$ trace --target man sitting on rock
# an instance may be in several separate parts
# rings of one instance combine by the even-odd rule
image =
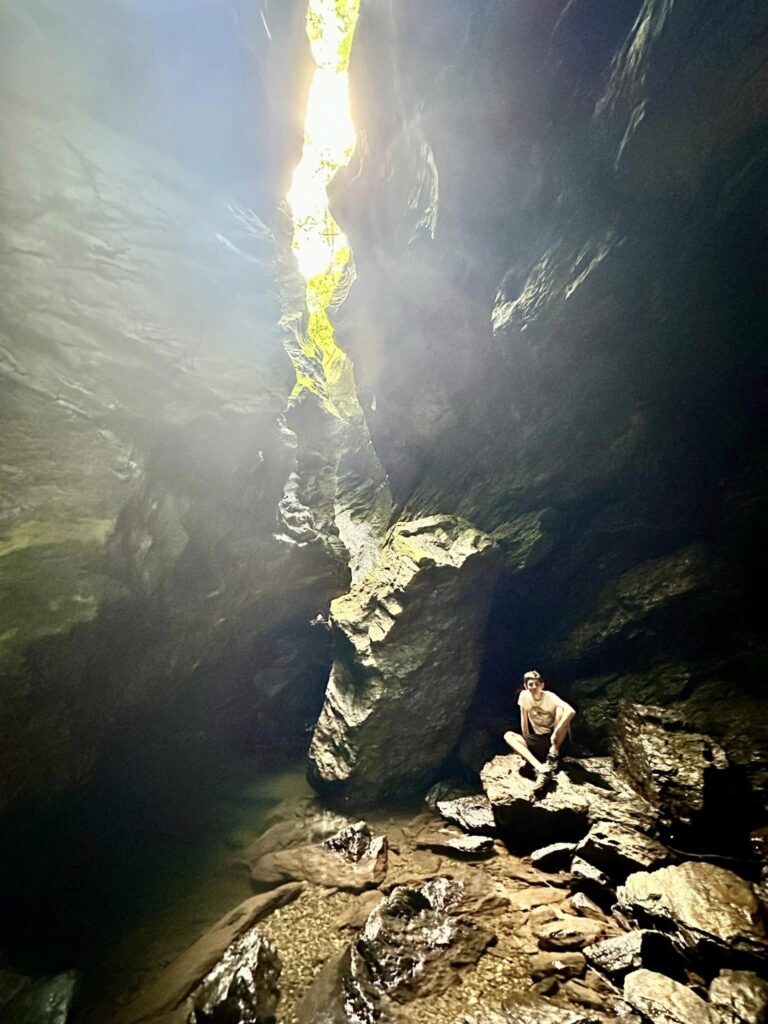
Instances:
[[[545,689],[546,684],[539,671],[531,670],[523,676],[523,689],[518,699],[521,715],[522,736],[510,730],[504,736],[505,741],[516,752],[536,769],[539,779],[533,793],[541,791],[554,773],[562,744],[576,711],[565,701],[551,691]]]

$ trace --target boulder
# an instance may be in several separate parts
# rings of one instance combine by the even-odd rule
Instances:
[[[530,856],[531,862],[535,867],[545,871],[558,871],[569,866],[572,854],[576,847],[576,843],[560,842],[551,844],[532,851]]]
[[[192,1009],[188,1024],[225,1024],[234,1020],[248,1024],[269,1024],[274,1020],[279,996],[278,981],[281,970],[281,962],[276,950],[257,928],[252,928],[233,943],[227,950],[220,961],[204,979],[191,997]]]
[[[461,834],[456,834],[448,830],[428,830],[419,835],[416,841],[417,847],[433,849],[439,852],[466,858],[479,858],[491,856],[494,851],[494,841],[490,836]]]
[[[703,862],[687,862],[649,872],[631,874],[617,892],[619,906],[641,920],[666,930],[674,928],[677,942],[688,951],[701,954],[714,953],[725,963],[746,962],[756,959],[765,959],[768,954],[768,939],[753,886],[726,869]]]
[[[76,991],[78,979],[76,972],[69,971],[49,977],[43,978],[21,986],[14,996],[2,1008],[2,1024],[67,1024]]]
[[[274,911],[298,898],[306,887],[300,883],[290,883],[272,891],[246,900],[223,917],[196,942],[160,972],[154,981],[131,1001],[111,1024],[136,1024],[149,1020],[156,1024],[176,1024],[181,1020],[186,1021],[193,1008],[189,999],[211,974],[237,940]]]
[[[538,952],[531,958],[530,965],[531,976],[534,982],[553,975],[564,978],[579,977],[584,974],[586,967],[586,961],[583,953],[576,951],[558,953]]]
[[[367,803],[415,792],[429,785],[439,764],[457,742],[477,682],[481,657],[481,642],[495,580],[496,548],[491,538],[458,517],[434,516],[413,522],[398,523],[388,534],[378,564],[330,607],[336,653],[324,704],[310,747],[310,779],[319,791],[353,802]]]
[[[505,997],[502,1006],[503,1015],[500,1020],[515,1024],[593,1024],[594,1018],[591,1012],[571,1007],[567,1008],[533,993],[521,993],[515,992]],[[481,1015],[478,1019],[478,1024],[485,1024],[485,1018]]]
[[[561,839],[581,838],[588,828],[589,804],[585,797],[562,771],[556,774],[548,791],[534,802],[532,798],[535,780],[522,773],[528,770],[527,764],[519,754],[497,756],[482,769],[481,779],[498,827],[516,838],[521,836],[536,838],[553,836]]]
[[[592,945],[584,947],[584,956],[591,966],[613,977],[621,976],[630,971],[644,967],[655,968],[666,964],[667,974],[672,951],[669,938],[660,932],[651,930],[639,929],[601,941]]]
[[[532,927],[533,932],[543,950],[560,951],[579,950],[615,933],[616,929],[610,922],[578,917],[570,915],[562,915],[551,921]]]
[[[449,821],[456,824],[467,832],[491,835],[495,835],[497,830],[492,807],[487,797],[483,794],[465,796],[450,800],[439,800],[436,804],[437,811]]]
[[[665,826],[670,829],[685,825],[699,824],[704,817],[713,813],[725,797],[725,783],[729,762],[722,748],[710,737],[690,730],[680,716],[670,709],[635,704],[625,701],[620,706],[613,746],[613,756],[618,769],[624,773],[634,788],[654,806]]]
[[[473,918],[473,911],[489,906],[487,894],[470,889],[461,882],[441,878],[418,887],[398,887],[372,910],[356,942],[326,966],[307,992],[299,1008],[298,1017],[301,1024],[343,1024],[351,1019],[370,1021],[388,1018],[387,1007],[393,1003],[405,1003],[418,996],[435,995],[459,981],[457,967],[475,962],[495,936]]]
[[[534,781],[530,768],[521,756],[513,753],[497,757],[485,765],[481,773],[481,783],[492,807],[496,825],[511,837],[525,835],[533,838],[552,837],[561,842],[581,840],[592,823],[599,821],[615,823],[627,829],[650,831],[654,828],[654,813],[650,805],[635,792],[614,770],[609,758],[563,758],[557,771],[543,794],[534,799]]]
[[[589,917],[598,920],[605,920],[605,915],[601,908],[582,891],[576,891],[570,898],[568,902],[571,911],[578,916]]]
[[[768,1018],[768,981],[751,972],[727,970],[723,970],[712,982],[709,989],[710,1001],[720,1014],[724,1024],[763,1024]]]
[[[251,880],[260,884],[277,883],[292,879],[307,881],[317,885],[357,892],[378,886],[385,878],[387,867],[387,841],[385,836],[374,836],[365,822],[361,821],[345,827],[322,843],[279,851],[263,856],[251,866]]]
[[[719,1016],[714,1009],[685,985],[661,974],[643,968],[628,974],[624,982],[624,998],[645,1017],[656,1024],[720,1024]]]
[[[674,854],[660,842],[636,830],[616,822],[598,821],[593,824],[587,834],[575,848],[578,856],[602,871],[615,883],[623,882],[629,873],[646,870],[652,870],[670,863],[676,859]]]

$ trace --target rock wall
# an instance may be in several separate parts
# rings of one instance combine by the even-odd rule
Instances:
[[[535,665],[577,704],[582,731],[593,744],[606,738],[621,696],[682,706],[764,785],[767,716],[759,712],[766,659],[756,543],[765,509],[765,383],[761,343],[766,307],[759,283],[767,265],[758,240],[764,231],[766,57],[758,41],[767,23],[751,4],[629,2],[605,6],[583,0],[573,3],[406,4],[366,4],[353,65],[359,118],[367,141],[339,196],[339,213],[355,249],[359,280],[341,314],[340,341],[352,352],[374,443],[405,517],[450,511],[511,539],[489,625],[478,715],[494,703],[508,718],[521,672]]]
[[[310,776],[315,785],[332,796],[358,803],[403,799],[425,788],[457,741],[477,682],[481,657],[480,643],[496,576],[496,552],[492,539],[456,517],[432,517],[410,523],[398,523],[388,536],[377,566],[330,606],[336,653],[323,707],[310,747]]]
[[[488,619],[475,713],[510,714],[512,681],[534,663],[576,703],[587,740],[606,743],[621,698],[671,705],[719,742],[762,794],[768,793],[768,724],[762,708],[765,655],[757,545],[765,504],[764,274],[766,14],[744,2],[621,0],[608,11],[594,0],[371,2],[364,3],[352,63],[358,154],[331,189],[334,213],[354,249],[357,279],[334,318],[339,344],[352,356],[364,422],[352,437],[307,397],[284,412],[293,377],[277,325],[291,277],[277,210],[298,152],[308,71],[302,4],[237,3],[234,36],[255,70],[247,85],[258,146],[230,162],[208,158],[177,118],[144,117],[122,75],[142,84],[179,71],[154,65],[144,50],[147,11],[35,0],[0,14],[10,58],[2,68],[2,306],[2,453],[0,662],[3,802],[86,779],[119,736],[159,721],[192,738],[298,739],[318,707],[331,652],[324,632],[307,624],[350,584],[372,566],[386,524],[457,515],[498,542],[500,571]],[[196,25],[204,4],[189,4],[185,28]],[[336,624],[341,665],[347,628]]]
[[[222,147],[214,181],[204,153],[184,168],[173,157],[194,152],[194,130],[206,128],[205,108],[190,100],[191,125],[180,126],[171,100],[201,18],[220,32],[231,12],[212,14],[191,5],[163,67],[164,14],[82,3],[76,6],[38,0],[23,8],[3,8],[0,19],[6,55],[0,80],[1,185],[0,415],[2,420],[0,531],[1,806],[23,797],[49,795],[98,774],[100,759],[119,743],[138,758],[152,745],[248,743],[253,749],[303,746],[305,724],[316,716],[331,655],[326,640],[308,621],[349,585],[345,551],[321,509],[301,508],[285,499],[304,464],[300,440],[283,419],[293,374],[280,337],[273,236],[264,222],[275,210],[267,185],[276,175],[267,158],[246,182],[237,155]],[[285,5],[273,48],[290,50],[298,29]],[[295,84],[279,93],[284,104],[297,103],[304,72],[297,58]],[[121,75],[133,60],[144,66],[131,93]],[[293,132],[283,132],[282,157],[299,142]],[[150,111],[142,94],[166,82]],[[286,721],[274,721],[273,702],[279,693]],[[252,99],[263,115],[267,104],[256,91]],[[169,116],[166,139],[152,138]],[[222,81],[212,73],[208,84],[215,94]],[[109,59],[116,47],[124,63]]]

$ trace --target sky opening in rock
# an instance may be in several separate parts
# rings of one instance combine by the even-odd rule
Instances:
[[[307,324],[305,354],[310,357],[320,357],[323,368],[326,405],[335,414],[345,416],[344,405],[352,403],[346,412],[354,417],[358,408],[356,398],[347,394],[348,360],[336,345],[327,310],[337,289],[350,269],[351,253],[348,241],[331,214],[327,190],[340,168],[349,164],[356,146],[356,133],[350,109],[349,62],[359,11],[359,0],[309,0],[306,25],[311,50],[316,66],[307,102],[302,157],[295,169],[287,198],[291,209],[293,228],[292,244],[300,273],[306,281]],[[298,366],[294,396],[306,387],[317,392],[317,386]]]

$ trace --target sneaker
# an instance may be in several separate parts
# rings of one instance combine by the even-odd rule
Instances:
[[[542,769],[538,772],[538,777],[531,790],[528,799],[530,803],[535,803],[549,788],[553,778],[553,773],[549,770],[547,766],[542,766]]]

